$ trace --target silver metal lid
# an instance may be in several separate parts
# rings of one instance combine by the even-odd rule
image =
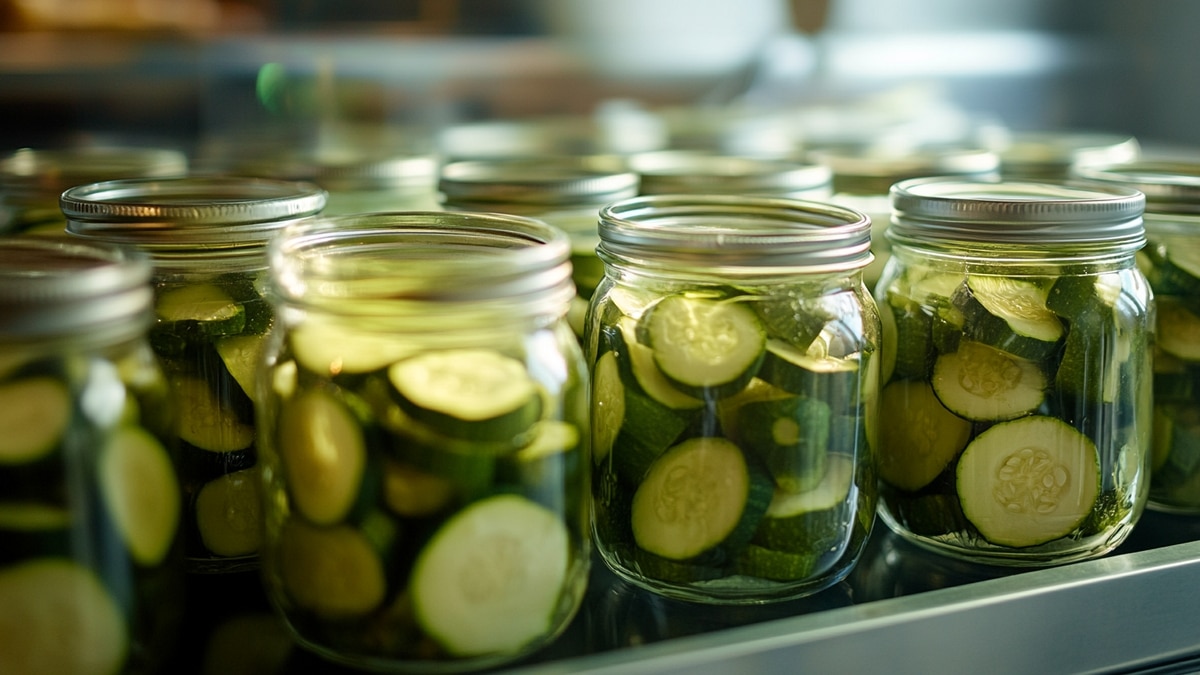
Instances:
[[[981,178],[995,177],[1000,167],[1000,158],[995,152],[985,149],[954,146],[927,146],[916,148],[859,147],[813,150],[808,155],[809,160],[827,167],[832,171],[834,192],[886,195],[891,185],[902,180],[930,176],[965,176]]]
[[[623,161],[614,157],[595,156],[591,157],[526,158],[502,160],[473,160],[449,163],[442,168],[439,186],[447,205],[480,204],[510,204],[526,206],[538,205],[547,207],[596,206],[637,194],[639,179],[637,174],[627,168]]]
[[[186,175],[189,163],[183,152],[169,149],[126,147],[102,147],[98,146],[67,149],[21,149],[0,160],[0,190],[8,201],[19,203],[48,201],[56,204],[60,193],[71,187],[107,180],[134,178],[166,178]]]
[[[957,178],[937,177],[913,179],[897,183],[891,188],[892,220],[888,233],[890,239],[900,242],[994,243],[1045,245],[1064,244],[1101,244],[1141,247],[1145,239],[1143,220],[1144,196],[1138,191],[1120,187],[1086,186],[1030,181],[976,181]]]
[[[1072,176],[1080,180],[1135,189],[1143,193],[1146,198],[1146,212],[1157,214],[1200,214],[1200,163],[1149,161],[1140,161],[1111,166],[1077,167],[1072,171]]]
[[[238,177],[190,177],[164,180],[135,179],[100,182],[67,189],[60,198],[60,206],[68,221],[67,231],[76,235],[152,248],[183,248],[195,246],[260,246],[265,244],[274,232],[292,221],[317,214],[323,209],[328,194],[311,183]]]
[[[601,242],[598,252],[626,260],[693,266],[705,269],[721,269],[752,274],[774,274],[803,269],[807,271],[849,271],[870,263],[870,218],[856,211],[826,203],[779,198],[702,195],[658,195],[638,197],[614,203],[601,209],[598,229]]]
[[[101,324],[127,325],[134,331],[142,330],[144,323],[132,319],[147,316],[152,302],[152,290],[149,284],[151,265],[146,256],[134,250],[103,243],[39,237],[2,237],[0,241],[0,339],[26,339],[45,336],[67,335],[92,329]]]
[[[1001,171],[1007,176],[1023,177],[1067,178],[1073,167],[1089,167],[1135,161],[1142,154],[1138,140],[1130,135],[1081,132],[1020,132],[1012,135],[1007,145],[998,151],[1001,159]]]
[[[641,194],[732,194],[770,196],[785,196],[829,186],[832,174],[828,166],[786,161],[683,151],[661,151],[634,156],[629,159],[630,167],[640,175]]]

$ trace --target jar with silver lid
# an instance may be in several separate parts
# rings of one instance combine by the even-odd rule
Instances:
[[[875,516],[876,487],[872,461],[881,330],[874,302],[862,283],[861,270],[870,260],[868,219],[856,211],[816,202],[752,197],[661,195],[618,201],[600,211],[598,252],[607,273],[593,297],[585,344],[592,365],[594,533],[602,558],[622,579],[669,597],[711,603],[759,603],[803,596],[824,589],[844,578],[859,557]]]
[[[542,648],[566,627],[582,602],[590,563],[587,371],[580,345],[564,321],[572,291],[567,234],[540,221],[501,214],[411,212],[320,217],[285,229],[271,248],[271,281],[278,319],[265,358],[267,370],[259,405],[266,500],[263,575],[269,597],[301,644],[333,661],[368,669],[437,672],[475,670],[508,662]]]
[[[128,249],[58,238],[0,237],[0,627],[0,672],[10,675],[61,673],[106,675],[119,672],[158,672],[176,643],[183,616],[182,497],[175,468],[174,423],[165,377],[146,340],[152,309],[149,260]]]
[[[191,572],[229,572],[256,566],[262,528],[254,408],[259,364],[265,339],[273,322],[272,309],[264,296],[267,264],[266,247],[271,237],[285,225],[319,213],[325,202],[325,191],[306,183],[230,177],[194,177],[164,180],[134,179],[102,182],[70,188],[61,196],[61,207],[68,220],[68,231],[73,237],[133,246],[150,255],[154,266],[154,321],[149,341],[164,365],[179,414],[180,474],[185,496],[186,556]]]
[[[997,150],[1001,162],[1000,173],[1006,179],[1014,179],[1062,181],[1070,178],[1076,169],[1089,169],[1135,161],[1141,157],[1141,146],[1135,137],[1125,134],[1073,131],[1043,132],[1015,132],[1003,143],[999,144]]]
[[[873,263],[864,271],[864,282],[873,289],[890,255],[890,243],[885,235],[891,219],[890,187],[896,182],[907,179],[934,176],[955,176],[978,179],[998,177],[999,158],[993,151],[980,148],[956,146],[877,147],[867,145],[813,150],[807,155],[810,161],[828,167],[832,173],[832,195],[828,201],[863,212],[871,218]]]
[[[877,453],[882,519],[905,538],[942,554],[999,565],[1050,565],[1100,556],[1122,543],[1140,516],[1148,496],[1153,302],[1147,281],[1135,264],[1135,254],[1144,244],[1143,195],[1132,189],[1011,181],[993,182],[938,178],[902,181],[891,188],[894,214],[888,235],[894,252],[876,289],[885,334],[880,411],[881,438]]]
[[[577,296],[573,302],[569,322],[578,335],[582,335],[583,319],[588,300],[603,275],[603,267],[594,253],[598,240],[596,224],[599,209],[607,203],[637,195],[639,178],[622,159],[609,156],[522,158],[452,162],[442,168],[439,183],[443,206],[447,211],[494,212],[536,218],[565,231],[571,239],[572,249],[571,261]]]
[[[1128,187],[1141,191],[1146,197],[1145,225],[1149,244],[1138,254],[1138,262],[1154,291],[1157,309],[1157,338],[1153,349],[1154,415],[1149,505],[1157,510],[1200,515],[1200,445],[1200,265],[1200,163],[1141,161],[1120,165],[1074,170],[1075,177],[1091,182]]]
[[[108,146],[89,146],[63,149],[20,149],[0,160],[0,231],[11,233],[63,235],[66,226],[58,201],[62,192],[71,187],[107,180],[129,178],[161,178],[184,176],[188,170],[188,160],[184,153],[173,149]]]
[[[690,151],[660,151],[632,156],[629,160],[630,167],[640,176],[640,193],[644,195],[663,194],[721,194],[741,196],[761,196],[806,199],[823,199],[829,197],[831,185],[831,170],[825,166],[794,161],[714,154]]]

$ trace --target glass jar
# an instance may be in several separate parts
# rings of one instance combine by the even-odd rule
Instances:
[[[800,597],[827,588],[846,576],[860,554],[874,520],[876,491],[872,465],[880,328],[874,302],[861,281],[861,269],[870,261],[869,222],[861,213],[827,204],[772,198],[664,195],[621,200],[600,211],[600,253],[607,275],[594,294],[585,339],[593,374],[594,533],[602,558],[621,578],[665,596],[708,603],[756,603]]]
[[[173,420],[164,376],[145,338],[151,310],[150,264],[132,251],[57,238],[0,237],[0,627],[0,672],[10,675],[61,673],[106,675],[119,672],[155,672],[176,642],[183,612],[183,575],[180,514],[183,503],[174,467]]]
[[[273,321],[273,313],[264,295],[268,241],[282,226],[320,212],[326,193],[311,184],[232,177],[164,180],[131,179],[76,186],[64,192],[60,205],[68,220],[68,232],[75,237],[135,246],[149,254],[154,265],[155,319],[149,341],[164,365],[179,414],[179,471],[185,497],[185,554],[190,572],[230,572],[255,568],[262,530],[253,401],[263,345]]]
[[[1057,132],[1014,132],[1007,141],[999,146],[1000,172],[1005,180],[1038,180],[1061,181],[1070,178],[1075,169],[1085,169],[1135,161],[1141,156],[1141,146],[1135,137],[1123,134],[1061,131]]]
[[[0,232],[51,235],[64,235],[66,224],[59,206],[61,192],[71,187],[107,180],[127,178],[164,178],[184,175],[188,169],[187,157],[180,151],[161,148],[113,147],[96,146],[68,149],[21,149],[0,160]]]
[[[260,400],[267,513],[263,566],[268,595],[301,643],[330,660],[370,669],[468,670],[507,662],[547,644],[565,628],[581,602],[589,567],[587,443],[590,439],[587,373],[580,348],[564,319],[572,293],[567,235],[539,221],[500,214],[414,212],[324,218],[286,230],[272,247],[271,270],[279,323],[267,351],[267,388]]]
[[[891,218],[890,186],[904,179],[933,176],[953,176],[978,179],[998,177],[999,158],[994,152],[983,149],[955,146],[929,146],[911,147],[902,144],[896,147],[855,146],[814,150],[809,154],[810,160],[832,170],[832,195],[828,201],[868,214],[872,223],[872,249],[875,259],[864,271],[864,280],[870,290],[874,288],[890,255],[890,243],[885,235]]]
[[[594,253],[598,240],[596,225],[599,208],[610,202],[636,196],[640,179],[622,160],[607,156],[590,157],[528,158],[451,162],[442,168],[439,187],[443,197],[443,206],[447,211],[494,212],[536,218],[561,229],[569,235],[572,246],[571,262],[577,295],[572,303],[569,322],[578,337],[582,337],[584,317],[591,294],[603,276],[603,267]]]
[[[1150,288],[1135,264],[1135,252],[1145,244],[1142,194],[1130,189],[1070,187],[1056,183],[967,181],[945,178],[902,181],[892,188],[894,215],[889,232],[893,255],[876,290],[885,335],[880,408],[881,441],[878,451],[882,517],[895,531],[915,543],[944,554],[999,565],[1044,566],[1100,556],[1121,544],[1140,516],[1148,494],[1153,306]]]
[[[804,199],[824,199],[830,196],[831,172],[827,166],[793,161],[724,155],[687,151],[659,151],[630,157],[630,166],[640,176],[640,193],[644,195],[665,194],[720,194],[740,196],[762,196]]]
[[[1157,331],[1153,352],[1154,418],[1152,435],[1150,506],[1158,510],[1186,514],[1200,514],[1200,464],[1194,451],[1200,451],[1200,275],[1200,163],[1143,161],[1114,166],[1076,169],[1074,173],[1079,179],[1140,190],[1146,197],[1145,225],[1149,244],[1138,254],[1138,265],[1146,275],[1155,295]]]

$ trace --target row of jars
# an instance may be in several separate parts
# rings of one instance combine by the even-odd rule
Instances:
[[[18,613],[54,593],[87,598],[71,604],[89,642],[72,651],[22,641],[32,658],[96,659],[98,673],[154,654],[148,646],[178,608],[156,596],[178,582],[168,561],[181,551],[193,571],[220,571],[261,562],[268,593],[302,643],[331,658],[363,666],[446,660],[478,668],[537,648],[565,626],[581,601],[593,535],[602,559],[621,576],[661,594],[700,601],[759,602],[812,593],[843,579],[862,551],[880,498],[884,520],[907,537],[951,555],[1005,564],[1051,564],[1103,554],[1119,544],[1142,511],[1150,469],[1177,482],[1188,469],[1188,293],[1178,290],[1174,347],[1155,346],[1151,293],[1134,261],[1143,243],[1143,193],[1128,188],[926,179],[892,187],[892,258],[871,298],[861,278],[871,259],[871,221],[862,212],[825,202],[767,198],[673,195],[619,199],[599,209],[597,252],[605,274],[595,283],[579,342],[563,319],[573,297],[571,229],[508,214],[428,211],[319,218],[326,192],[309,185],[265,180],[209,178],[104,182],[70,188],[61,198],[71,240],[11,240],[3,370],[3,537],[13,536],[0,587]],[[1141,251],[1143,266],[1159,284],[1188,284],[1186,246],[1163,241]],[[1175,385],[1178,397],[1151,415],[1150,396]]]

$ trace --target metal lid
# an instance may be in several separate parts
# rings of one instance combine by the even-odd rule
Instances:
[[[813,150],[808,155],[809,160],[828,167],[833,172],[833,191],[863,194],[887,194],[892,184],[907,179],[931,176],[966,176],[984,178],[995,176],[1000,166],[1000,158],[995,152],[985,149],[954,146],[927,146],[916,148],[865,147]]]
[[[658,195],[638,197],[611,204],[601,209],[598,229],[601,241],[599,252],[630,261],[692,265],[706,270],[716,268],[753,274],[781,273],[802,268],[808,271],[849,271],[870,263],[870,218],[857,211],[825,203],[779,198],[702,195]]]
[[[44,336],[67,335],[107,323],[124,324],[135,330],[142,330],[143,323],[131,320],[147,313],[152,304],[152,290],[149,284],[151,265],[145,255],[133,250],[102,243],[54,238],[30,237],[1,237],[0,242],[0,338],[25,339]]]
[[[1020,244],[1048,245],[1059,244],[1100,244],[1140,247],[1145,239],[1143,222],[1144,198],[1138,191],[1121,187],[1083,186],[1027,181],[979,181],[937,177],[913,179],[897,183],[891,190],[893,218],[887,235],[895,241],[917,243],[924,242]]]
[[[134,178],[164,178],[186,175],[189,163],[183,152],[168,149],[125,147],[84,147],[71,149],[21,149],[0,160],[0,190],[8,200],[18,203],[32,201],[50,201],[55,203],[62,192],[71,187],[107,180]]]
[[[456,205],[470,204],[562,207],[599,205],[636,195],[639,182],[638,175],[628,169],[623,161],[613,157],[594,156],[577,158],[529,158],[498,160],[473,160],[449,163],[442,168],[439,187],[447,204]]]
[[[1134,137],[1128,135],[1080,132],[1020,132],[1012,135],[1008,144],[999,151],[1002,172],[1007,176],[1043,177],[1066,178],[1073,167],[1087,167],[1135,161],[1140,155],[1140,145]]]
[[[1146,196],[1146,212],[1158,214],[1200,214],[1200,163],[1151,161],[1140,161],[1111,166],[1077,167],[1072,170],[1072,175],[1079,180],[1136,189]]]
[[[749,194],[783,196],[829,186],[832,173],[828,166],[786,161],[682,151],[662,151],[630,157],[630,167],[640,175],[641,194]]]
[[[60,206],[68,221],[67,230],[73,234],[109,241],[134,244],[150,248],[182,248],[194,246],[260,246],[265,244],[274,232],[292,221],[317,214],[324,208],[327,192],[311,183],[238,177],[189,177],[163,180],[137,179],[99,182],[67,189],[60,198]]]

